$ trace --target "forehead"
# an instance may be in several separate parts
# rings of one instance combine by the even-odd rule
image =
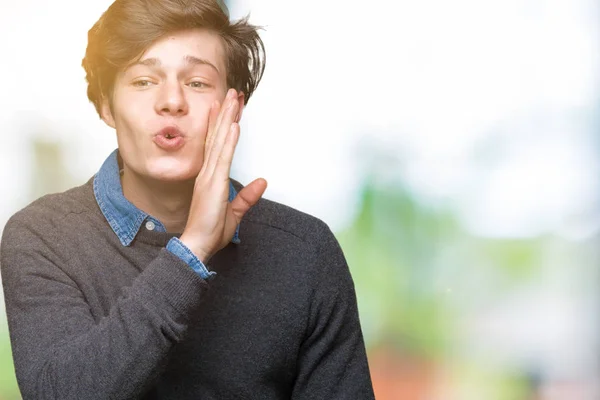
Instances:
[[[204,29],[192,29],[168,34],[155,42],[143,53],[138,62],[150,59],[155,59],[159,61],[159,66],[166,69],[182,67],[191,58],[204,60],[215,66],[219,72],[219,75],[225,76],[225,54],[223,42],[220,36],[216,33],[212,31]]]

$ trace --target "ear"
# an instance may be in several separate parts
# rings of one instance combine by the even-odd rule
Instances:
[[[103,98],[101,106],[101,118],[106,124],[116,130],[116,126],[113,115],[112,113],[110,104],[107,98]]]
[[[245,95],[241,90],[239,93],[238,91],[238,95],[237,99],[239,104],[239,111],[236,120],[236,122],[240,122],[245,105]]]

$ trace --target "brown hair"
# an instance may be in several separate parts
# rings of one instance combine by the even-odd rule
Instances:
[[[246,104],[263,76],[265,64],[265,54],[264,45],[258,33],[259,27],[249,24],[247,16],[231,24],[227,8],[221,0],[116,0],[104,13],[88,32],[88,45],[82,62],[88,84],[87,95],[100,115],[102,100],[106,98],[110,101],[117,74],[139,59],[152,43],[167,34],[177,31],[198,28],[206,28],[218,33],[222,39],[224,45],[228,87],[244,92]]]

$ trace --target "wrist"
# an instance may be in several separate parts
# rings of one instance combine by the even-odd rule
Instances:
[[[204,250],[203,251],[203,246],[195,243],[188,238],[183,235],[178,239],[203,263],[205,263],[210,259],[210,254]]]

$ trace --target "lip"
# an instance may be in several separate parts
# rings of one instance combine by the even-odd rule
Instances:
[[[160,130],[160,131],[156,132],[155,136],[159,136],[158,135],[167,137],[165,136],[169,135],[175,137],[181,136],[185,136],[181,130],[176,126],[167,126]]]
[[[175,126],[169,126],[162,129],[155,134],[153,138],[154,143],[159,147],[164,150],[169,151],[175,151],[181,148],[185,143],[185,136],[181,130]]]

